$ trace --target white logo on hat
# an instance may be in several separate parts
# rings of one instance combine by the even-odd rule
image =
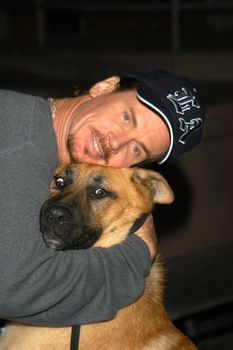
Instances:
[[[179,141],[180,142],[183,144],[185,144],[184,138],[185,138],[192,132],[201,126],[202,122],[202,119],[200,118],[194,118],[192,119],[188,122],[183,119],[184,118],[179,118],[180,126],[180,130],[183,131],[183,134],[180,136]]]
[[[175,106],[176,112],[183,115],[185,111],[189,110],[192,108],[190,107],[200,108],[200,106],[196,98],[192,93],[190,90],[185,87],[184,87],[179,91],[177,91],[173,94],[169,94],[167,97],[173,104]]]

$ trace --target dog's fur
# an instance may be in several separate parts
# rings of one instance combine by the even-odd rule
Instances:
[[[59,168],[51,186],[52,197],[43,206],[41,214],[41,228],[46,244],[55,249],[62,249],[100,247],[109,247],[123,241],[126,237],[136,219],[143,213],[150,213],[154,203],[169,203],[173,201],[173,192],[163,177],[154,171],[136,168],[118,169],[85,164],[71,164]],[[197,349],[189,339],[176,329],[169,320],[163,306],[163,273],[160,265],[156,260],[146,281],[145,291],[142,296],[132,304],[120,310],[114,320],[81,326],[79,350],[87,350],[185,350]],[[62,328],[36,327],[11,323],[7,328],[6,333],[2,338],[0,350],[69,350],[71,331],[70,327]],[[70,226],[76,226],[75,232],[70,232]],[[56,211],[59,206],[60,211]]]

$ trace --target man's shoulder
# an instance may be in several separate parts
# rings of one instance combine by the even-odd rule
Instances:
[[[1,100],[12,101],[12,100],[21,104],[26,103],[24,102],[28,103],[30,102],[32,103],[37,100],[46,102],[44,101],[46,100],[41,97],[37,96],[33,96],[33,95],[15,91],[11,90],[6,90],[0,89],[0,98]]]
[[[0,112],[1,120],[6,119],[13,118],[17,118],[17,120],[20,120],[28,118],[28,115],[32,115],[36,109],[45,109],[49,110],[47,101],[44,98],[23,93],[14,91],[6,90],[0,90]]]
[[[10,147],[31,142],[36,143],[34,144],[40,143],[39,137],[45,141],[54,137],[53,133],[54,133],[51,120],[51,112],[48,103],[44,98],[18,92],[5,90],[0,90],[0,118],[1,122],[0,139],[1,137],[0,145],[0,149],[5,149]]]

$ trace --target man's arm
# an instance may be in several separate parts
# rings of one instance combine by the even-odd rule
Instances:
[[[88,250],[57,252],[46,247],[42,239],[39,228],[39,214],[42,203],[49,197],[49,184],[55,164],[54,156],[46,157],[46,151],[53,154],[52,146],[46,138],[46,130],[49,129],[48,121],[43,119],[44,114],[48,112],[44,105],[36,102],[33,108],[33,121],[21,119],[14,129],[9,125],[10,112],[5,122],[2,118],[0,145],[1,178],[0,185],[1,200],[0,205],[0,219],[1,223],[0,238],[0,273],[1,277],[0,292],[0,317],[34,324],[51,325],[68,325],[80,323],[86,323],[109,319],[115,316],[118,309],[133,302],[142,292],[144,288],[144,277],[149,272],[151,261],[149,250],[143,241],[135,235],[131,235],[123,244],[107,249],[101,248]],[[28,132],[22,139],[21,134],[26,127]],[[17,101],[13,101],[15,111],[17,107]]]

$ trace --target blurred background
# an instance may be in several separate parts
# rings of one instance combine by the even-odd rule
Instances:
[[[45,97],[57,97],[72,96],[75,86],[87,89],[95,82],[112,75],[122,75],[135,71],[149,71],[159,67],[190,76],[206,101],[207,117],[203,141],[196,149],[174,161],[154,168],[164,174],[174,190],[176,199],[172,206],[155,208],[154,215],[158,234],[159,250],[167,270],[167,283],[165,299],[168,312],[174,323],[194,341],[200,350],[233,349],[233,185],[233,165],[232,161],[233,137],[233,0],[65,0],[0,0],[0,89],[9,89]]]

